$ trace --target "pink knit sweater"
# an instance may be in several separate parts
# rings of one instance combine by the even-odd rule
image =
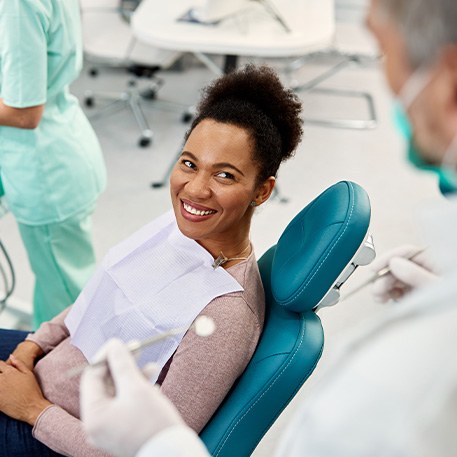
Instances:
[[[162,391],[175,405],[189,426],[199,432],[209,420],[251,358],[262,330],[264,318],[264,294],[255,258],[252,253],[248,259],[227,269],[244,288],[243,292],[232,293],[216,298],[206,306],[202,313],[213,318],[217,329],[209,338],[198,338],[193,331],[186,334],[174,355],[162,372]],[[45,396],[53,404],[41,413],[33,429],[33,436],[58,453],[75,457],[99,457],[108,455],[88,445],[79,416],[79,378],[68,378],[65,372],[77,365],[87,363],[82,353],[73,345],[64,321],[69,308],[51,321],[42,325],[35,334],[29,335],[27,339],[36,342],[46,354],[36,365],[35,373]]]

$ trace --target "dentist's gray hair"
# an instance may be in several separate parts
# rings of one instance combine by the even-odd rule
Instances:
[[[384,12],[397,23],[404,37],[410,64],[415,68],[425,65],[437,58],[441,49],[448,44],[457,44],[457,0],[377,0],[379,10]]]

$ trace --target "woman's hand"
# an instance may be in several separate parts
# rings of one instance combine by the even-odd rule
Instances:
[[[35,343],[31,341],[24,341],[18,345],[12,354],[26,366],[29,370],[33,370],[36,359],[42,355],[43,355],[43,351],[40,346]],[[6,363],[13,366],[10,357]]]
[[[23,362],[19,360],[13,355],[11,355],[8,363],[0,361],[0,411],[9,416],[15,419],[23,421],[33,426],[40,413],[46,408],[52,404],[44,398],[42,391],[33,373]]]

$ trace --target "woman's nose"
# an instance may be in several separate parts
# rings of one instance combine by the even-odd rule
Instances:
[[[204,173],[195,173],[189,180],[186,186],[186,190],[189,195],[196,199],[204,199],[210,197],[212,192],[211,189],[211,177]]]

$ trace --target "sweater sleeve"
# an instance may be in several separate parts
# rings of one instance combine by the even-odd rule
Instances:
[[[39,416],[33,428],[32,433],[35,438],[56,452],[65,456],[78,457],[109,457],[110,455],[90,445],[84,431],[82,422],[58,406],[52,405],[45,409]]]
[[[201,431],[223,400],[235,381],[245,369],[256,347],[261,331],[261,323],[241,295],[233,294],[228,294],[212,301],[201,313],[214,319],[216,330],[211,336],[205,338],[196,336],[195,332],[189,331],[184,337],[173,358],[167,374],[162,384],[162,391],[174,404],[187,424],[198,433]]]
[[[57,346],[61,342],[69,336],[69,332],[64,322],[67,315],[71,308],[71,305],[51,320],[42,324],[35,333],[29,334],[26,339],[27,340],[34,342],[40,346],[45,353],[49,352]]]

